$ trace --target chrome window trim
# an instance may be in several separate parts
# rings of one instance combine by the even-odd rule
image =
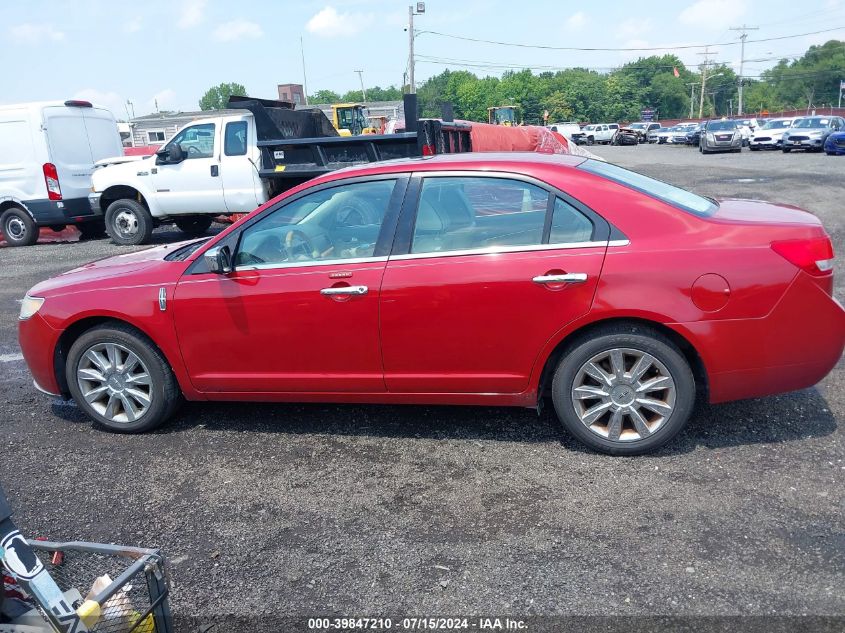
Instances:
[[[625,246],[629,244],[629,240],[613,240],[611,241],[596,241],[520,246],[504,246],[484,248],[447,251],[438,251],[423,253],[414,253],[391,256],[390,261],[399,261],[428,258],[476,255],[501,254],[557,250],[564,250],[616,246]]]
[[[349,264],[363,264],[388,262],[388,256],[381,256],[379,257],[340,258],[312,261],[281,263],[255,264],[236,266],[234,269],[235,272],[241,271],[266,270],[313,267],[318,266],[335,266]]]

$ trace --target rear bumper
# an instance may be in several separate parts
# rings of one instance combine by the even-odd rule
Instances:
[[[37,313],[25,321],[19,321],[18,332],[21,351],[33,377],[37,389],[42,392],[53,395],[60,395],[62,390],[57,381],[55,371],[55,352],[61,332],[50,327],[40,314]]]
[[[776,394],[810,387],[825,377],[839,361],[845,348],[845,309],[816,284],[807,273],[798,274],[780,301],[768,315],[760,319],[744,319],[677,324],[679,331],[689,336],[701,355],[708,375],[710,402],[715,403]]]
[[[93,220],[103,214],[98,208],[93,210],[88,197],[82,198],[70,198],[57,201],[46,199],[29,200],[24,203],[26,207],[32,215],[38,225],[65,224],[73,224]]]

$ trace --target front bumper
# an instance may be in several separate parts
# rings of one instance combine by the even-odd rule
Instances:
[[[841,155],[845,154],[845,139],[838,139],[835,141],[829,138],[828,138],[824,145],[824,149],[826,153]]]
[[[780,147],[782,141],[781,137],[763,137],[758,139],[752,138],[749,142],[749,147],[760,148],[765,148],[767,149]]]
[[[708,374],[710,401],[716,403],[782,393],[810,387],[820,381],[836,366],[845,348],[845,309],[807,274],[800,271],[772,312],[761,319],[712,320],[680,324],[678,330],[688,336],[701,355]]]
[[[88,201],[90,209],[95,213],[102,214],[103,212],[100,205],[100,200],[103,192],[95,192],[88,195]]]
[[[33,377],[37,390],[52,395],[59,395],[63,392],[57,380],[55,369],[55,351],[62,332],[51,327],[43,318],[40,313],[36,313],[28,319],[18,322],[19,343],[25,360]]]
[[[795,139],[791,137],[783,140],[782,147],[793,149],[820,149],[823,147],[824,141],[821,137],[815,137]]]

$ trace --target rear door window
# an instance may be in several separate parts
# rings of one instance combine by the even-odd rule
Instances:
[[[541,187],[522,181],[492,177],[450,177],[424,177],[421,191],[410,253],[431,253],[489,249],[499,247],[540,245],[543,241],[543,232],[550,194]]]

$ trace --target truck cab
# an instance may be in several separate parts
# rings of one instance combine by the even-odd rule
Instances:
[[[93,173],[93,192],[89,196],[90,207],[104,213],[107,232],[119,244],[139,244],[148,241],[155,224],[172,220],[178,228],[191,235],[199,234],[208,229],[214,216],[249,212],[267,200],[268,194],[257,172],[261,157],[255,141],[256,131],[253,115],[248,113],[199,119],[185,126],[153,155],[140,160],[102,166]]]

